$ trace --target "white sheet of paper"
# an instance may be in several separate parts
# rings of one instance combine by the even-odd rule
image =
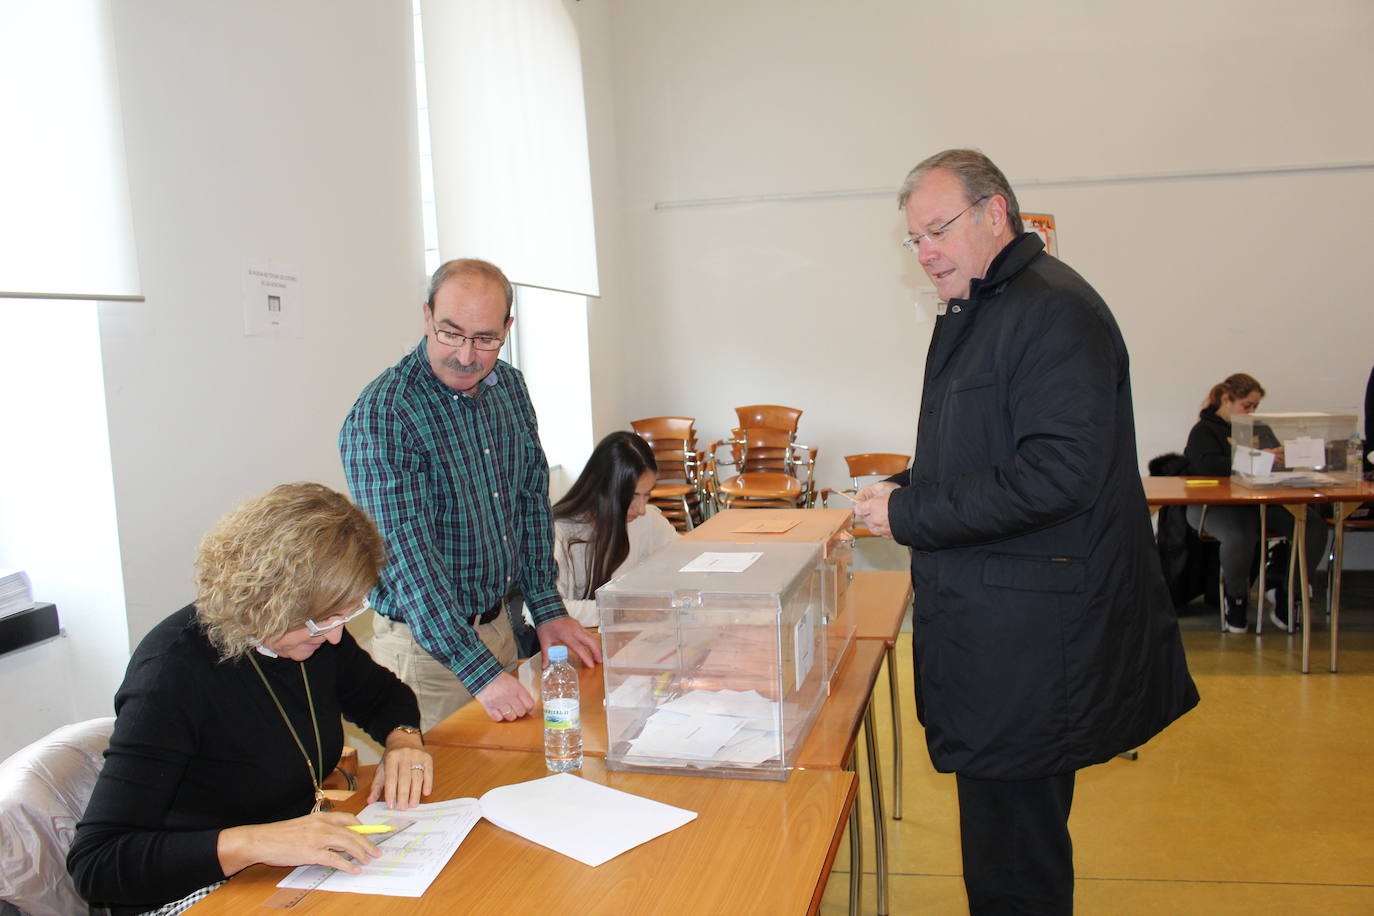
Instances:
[[[1237,445],[1233,457],[1233,470],[1239,473],[1262,477],[1268,475],[1272,469],[1274,462],[1274,455],[1269,452]]]
[[[635,754],[649,757],[713,759],[720,750],[743,726],[745,720],[736,717],[703,714],[685,715],[660,710],[646,719],[639,736],[630,743]]]
[[[762,556],[762,552],[704,552],[679,570],[681,572],[741,572],[747,569]]]
[[[590,866],[597,866],[640,844],[677,828],[696,818],[697,813],[610,788],[566,772],[518,784],[493,789],[482,795],[482,812],[492,823]]]
[[[1290,468],[1320,468],[1325,466],[1325,443],[1323,439],[1312,437],[1300,437],[1284,441],[1284,464]]]
[[[781,750],[778,733],[771,730],[740,729],[742,730],[723,747],[717,756],[718,760],[752,766],[780,756]]]
[[[362,873],[355,875],[318,865],[297,867],[276,886],[284,888],[315,888],[319,890],[408,897],[420,897],[447,863],[481,815],[480,803],[475,799],[466,798],[443,802],[422,804],[403,812],[388,809],[383,802],[372,803],[357,815],[363,823],[386,823],[393,818],[416,821],[413,825],[381,845],[383,856],[362,866]]]
[[[718,691],[704,690],[692,690],[663,704],[659,709],[684,715],[702,714],[732,716],[749,719],[754,718],[772,719],[774,712],[773,704],[755,690],[741,691],[723,689]]]

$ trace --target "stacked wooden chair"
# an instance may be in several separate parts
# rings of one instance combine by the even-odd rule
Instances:
[[[651,446],[658,466],[658,481],[650,495],[650,500],[679,531],[688,531],[702,522],[709,513],[711,499],[705,487],[693,418],[666,416],[648,418],[632,421],[632,429]]]
[[[729,438],[712,442],[705,452],[707,486],[714,494],[719,508],[809,508],[815,504],[814,468],[818,449],[797,443],[796,432],[802,410],[778,405],[748,405],[735,408],[739,424]],[[717,451],[729,445],[729,460],[722,458]],[[722,476],[721,468],[728,468],[728,476]]]

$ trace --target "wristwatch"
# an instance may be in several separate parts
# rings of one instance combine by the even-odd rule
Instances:
[[[412,734],[418,737],[423,745],[423,735],[419,727],[410,725],[397,725],[391,730]]]

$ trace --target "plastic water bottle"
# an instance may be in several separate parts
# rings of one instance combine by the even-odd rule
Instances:
[[[1357,477],[1363,473],[1364,443],[1358,432],[1351,435],[1347,441],[1346,450],[1346,466],[1348,471]]]
[[[580,720],[579,683],[577,673],[568,661],[567,646],[554,645],[548,651],[550,663],[542,675],[541,692],[544,720],[544,742],[547,769],[554,772],[566,772],[580,769],[583,761],[583,746]]]

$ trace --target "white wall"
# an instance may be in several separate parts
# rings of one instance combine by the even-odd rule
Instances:
[[[131,642],[191,598],[191,564],[201,535],[224,511],[282,481],[311,480],[346,489],[335,445],[340,421],[363,385],[419,340],[424,281],[418,186],[411,6],[408,0],[342,4],[319,0],[191,4],[173,0],[120,0],[114,11],[130,181],[146,303],[102,303],[101,320],[114,473]],[[245,260],[269,260],[301,267],[305,334],[299,339],[243,336],[240,287]]]
[[[1299,6],[1172,0],[1146,5],[1000,2],[953,6],[921,0],[698,2],[585,0],[580,11],[584,41],[610,50],[609,80],[588,79],[589,105],[594,152],[607,131],[614,135],[615,172],[594,171],[599,215],[614,201],[617,239],[617,286],[603,261],[607,295],[592,317],[593,367],[598,432],[648,414],[692,414],[708,438],[729,429],[738,403],[777,402],[805,408],[799,438],[822,447],[822,483],[843,478],[842,454],[867,450],[910,451],[929,327],[916,324],[911,303],[926,282],[914,258],[897,247],[905,232],[893,198],[856,195],[809,201],[654,209],[659,202],[898,186],[911,165],[943,147],[977,145],[1017,180],[1374,161],[1374,126],[1365,97],[1374,80],[1374,6],[1355,0],[1321,0]],[[1249,371],[1265,383],[1274,410],[1349,408],[1359,404],[1373,357],[1362,329],[1370,309],[1356,246],[1367,237],[1374,171],[1022,189],[1022,208],[1056,214],[1063,257],[1095,284],[1113,307],[1131,348],[1141,459],[1181,447],[1206,388],[1232,371]]]

